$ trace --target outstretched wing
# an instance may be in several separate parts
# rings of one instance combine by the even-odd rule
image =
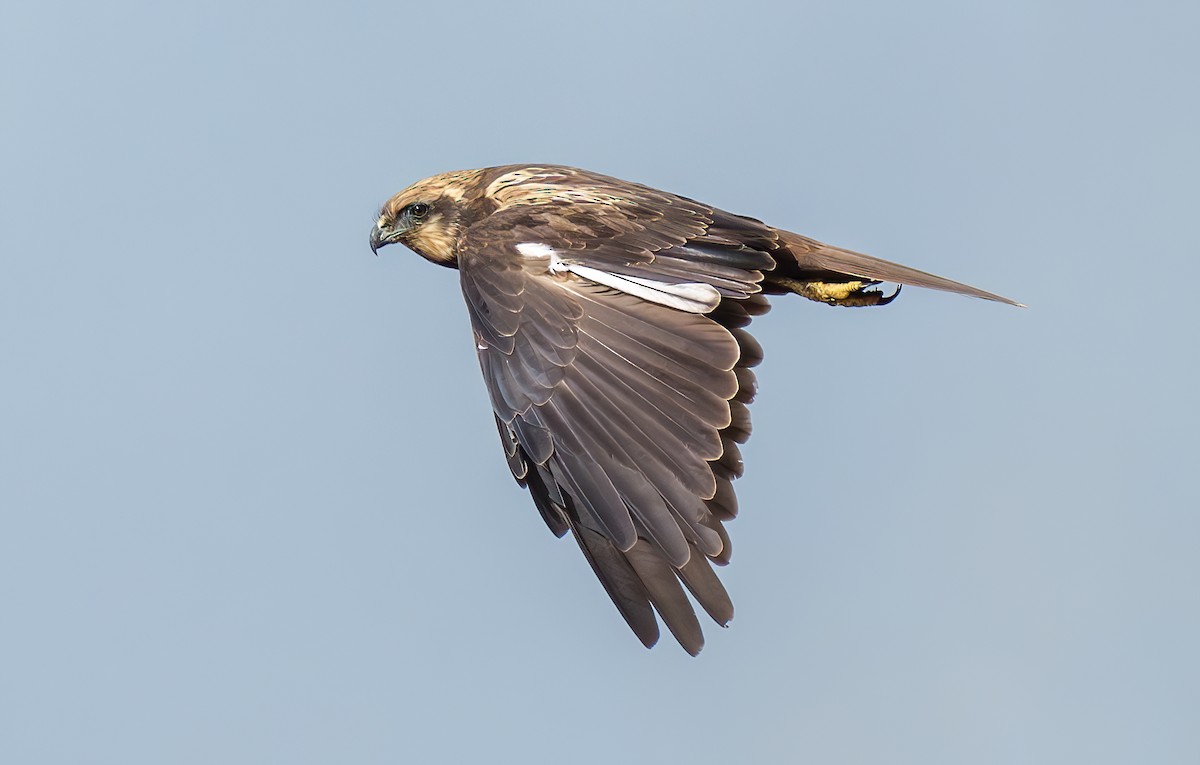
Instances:
[[[469,308],[481,366],[512,473],[530,492],[550,528],[560,535],[570,529],[608,593],[639,638],[649,647],[659,638],[654,609],[686,650],[694,654],[704,645],[701,630],[683,586],[720,625],[732,619],[732,603],[709,563],[727,563],[730,545],[721,524],[737,511],[730,482],[742,472],[737,444],[750,435],[747,405],[755,390],[751,367],[762,357],[755,341],[739,327],[767,308],[758,292],[763,270],[775,265],[770,255],[735,242],[703,238],[712,225],[711,211],[666,199],[643,200],[628,190],[623,206],[584,202],[519,205],[499,211],[468,231],[459,258],[462,288]]]

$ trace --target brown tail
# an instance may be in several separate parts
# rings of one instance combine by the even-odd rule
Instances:
[[[842,284],[859,280],[874,282],[889,282],[950,292],[1025,307],[1014,300],[964,284],[864,254],[824,244],[795,233],[778,230],[779,240],[785,247],[772,253],[778,263],[777,269],[767,275],[767,282],[790,292],[799,292],[796,284]]]

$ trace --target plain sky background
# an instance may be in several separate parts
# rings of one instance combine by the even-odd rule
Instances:
[[[1195,3],[257,3],[8,3],[0,20],[0,758],[7,763],[364,763],[431,762],[1194,763],[1200,761],[1200,498],[1197,491],[1198,259],[1200,14]],[[1028,303],[1027,310],[912,289],[885,310],[834,309],[791,298],[754,325],[766,353],[727,581],[739,615],[693,660],[667,638],[651,652],[634,640],[572,543],[552,537],[502,461],[455,276],[396,246],[372,258],[366,239],[379,203],[414,180],[446,170],[524,161],[569,163],[661,187],[823,239],[972,283]]]

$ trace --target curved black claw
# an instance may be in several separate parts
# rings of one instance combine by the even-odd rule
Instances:
[[[903,285],[897,283],[895,291],[892,294],[885,297],[881,297],[875,305],[882,306],[891,303],[900,293]]]

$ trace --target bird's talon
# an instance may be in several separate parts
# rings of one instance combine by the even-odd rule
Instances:
[[[900,291],[900,285],[891,295],[884,295],[881,291],[867,288],[880,282],[876,281],[855,281],[838,283],[826,282],[807,282],[793,281],[784,285],[806,298],[829,305],[847,307],[862,307],[887,305],[897,297]]]
[[[874,305],[887,305],[896,299],[900,293],[903,285],[897,284],[895,289],[892,294],[880,298],[878,302]]]

